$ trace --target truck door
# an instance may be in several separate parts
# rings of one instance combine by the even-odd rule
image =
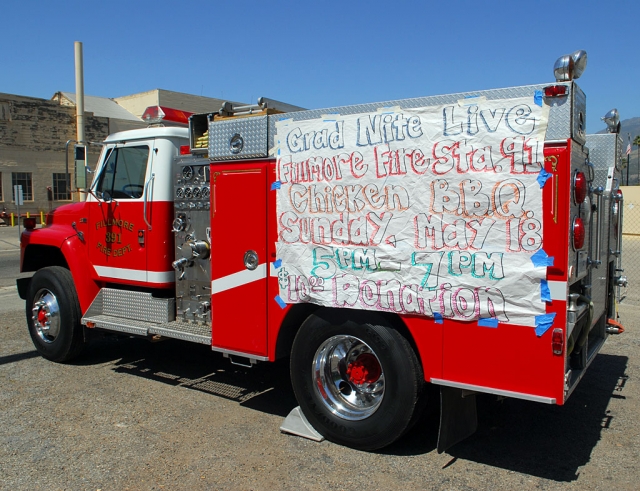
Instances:
[[[211,164],[211,251],[213,347],[236,352],[250,353],[260,356],[267,356],[266,302],[269,259],[267,255],[267,238],[266,234],[267,220],[267,171],[266,162]]]
[[[91,198],[89,236],[89,256],[99,278],[106,282],[145,284],[149,286],[169,286],[174,279],[172,270],[164,274],[167,278],[162,277],[162,272],[149,271],[149,263],[152,252],[149,247],[152,242],[151,206],[155,176],[153,172],[154,139],[130,142],[107,147],[103,164],[93,185],[94,194]]]

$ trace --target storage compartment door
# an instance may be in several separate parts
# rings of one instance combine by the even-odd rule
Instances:
[[[266,230],[267,170],[265,162],[244,162],[232,164],[211,164],[211,247],[213,347],[260,356],[267,356],[266,302],[268,269]]]

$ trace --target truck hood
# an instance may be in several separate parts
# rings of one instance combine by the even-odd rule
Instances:
[[[61,206],[50,212],[47,216],[47,226],[54,225],[69,225],[73,222],[79,222],[80,218],[87,217],[86,203],[82,202],[83,203],[75,203]]]

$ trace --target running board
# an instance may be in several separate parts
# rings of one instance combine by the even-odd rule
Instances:
[[[123,290],[111,288],[102,288],[83,317],[81,323],[89,328],[96,328],[138,336],[160,336],[208,345],[212,345],[212,336],[211,325],[192,323],[175,320],[175,298],[154,298],[151,293]]]
[[[212,341],[210,326],[174,321],[158,324],[134,320],[102,314],[93,316],[86,316],[82,318],[82,324],[90,328],[97,328],[139,336],[159,336],[203,344],[210,346]]]

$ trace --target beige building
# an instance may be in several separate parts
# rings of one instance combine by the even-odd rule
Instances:
[[[22,215],[46,213],[59,205],[79,200],[79,193],[71,193],[66,184],[66,158],[68,146],[69,173],[73,174],[73,144],[76,137],[75,93],[57,92],[51,100],[0,93],[0,216],[17,212],[13,197],[13,185],[22,185],[24,200],[24,205],[19,208]],[[140,118],[146,107],[157,105],[196,113],[215,112],[222,106],[223,100],[157,89],[147,92],[115,98],[85,96],[85,137],[88,142],[100,143],[109,133],[143,127],[145,123]],[[88,158],[90,166],[96,164],[101,146],[96,144],[89,147]]]

